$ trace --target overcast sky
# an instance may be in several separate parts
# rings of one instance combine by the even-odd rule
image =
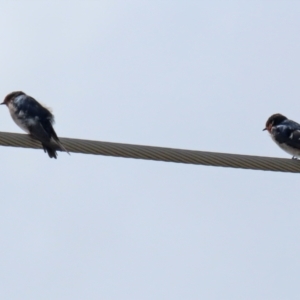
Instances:
[[[41,150],[0,147],[1,160],[0,203],[0,299],[73,299],[150,299],[227,299],[300,299],[300,239],[299,234],[300,220],[299,175],[179,164],[77,154],[60,153],[57,160],[51,159]],[[0,1],[0,29],[1,41],[0,94],[2,98],[11,91],[22,90],[51,108],[56,118],[55,130],[59,136],[105,141],[220,152],[290,158],[262,130],[268,117],[279,112],[300,123],[300,1],[178,1],[174,0],[152,1],[74,1],[66,1]],[[12,120],[6,107],[0,106],[0,131],[22,133]]]

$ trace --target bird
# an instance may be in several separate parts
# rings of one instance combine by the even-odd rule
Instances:
[[[1,104],[7,106],[12,118],[17,125],[22,129],[29,134],[34,138],[40,141],[45,152],[47,152],[50,158],[57,158],[57,154],[56,150],[59,149],[68,153],[69,153],[61,143],[56,133],[53,128],[54,121],[54,117],[50,110],[39,103],[37,100],[21,91],[17,91],[9,93]]]
[[[279,113],[277,113],[270,116],[266,122],[265,128],[263,130],[267,130],[270,134],[271,137],[276,144],[283,150],[292,155],[292,159],[298,159],[300,156],[300,124],[287,118],[287,117]]]

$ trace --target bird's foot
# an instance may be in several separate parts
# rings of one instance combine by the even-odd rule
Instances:
[[[300,160],[295,156],[293,156],[292,159],[295,160]]]

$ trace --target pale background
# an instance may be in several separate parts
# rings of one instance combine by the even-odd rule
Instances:
[[[300,236],[300,175],[199,166],[87,155],[59,153],[58,160],[52,160],[41,150],[0,147],[1,160],[0,199],[0,292],[1,299],[221,299],[300,299]],[[0,1],[0,98],[13,90],[22,90],[53,109],[56,119],[55,128],[59,136],[106,141],[266,156],[290,157],[276,146],[262,129],[271,114],[279,112],[300,122],[300,1],[154,1],[77,1]],[[11,119],[6,107],[0,106],[0,131],[22,132]]]

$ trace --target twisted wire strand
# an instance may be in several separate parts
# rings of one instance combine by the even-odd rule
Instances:
[[[171,162],[180,163],[213,166],[247,169],[258,170],[283,172],[300,173],[300,161],[289,159],[265,157],[245,155],[221,153],[188,150],[137,145],[116,143],[87,140],[68,138],[60,138],[61,142],[69,152],[119,157]],[[25,134],[10,133],[4,132],[0,132],[0,145],[4,146],[41,149],[42,147],[40,142]],[[56,144],[52,145],[59,151],[64,151]]]

